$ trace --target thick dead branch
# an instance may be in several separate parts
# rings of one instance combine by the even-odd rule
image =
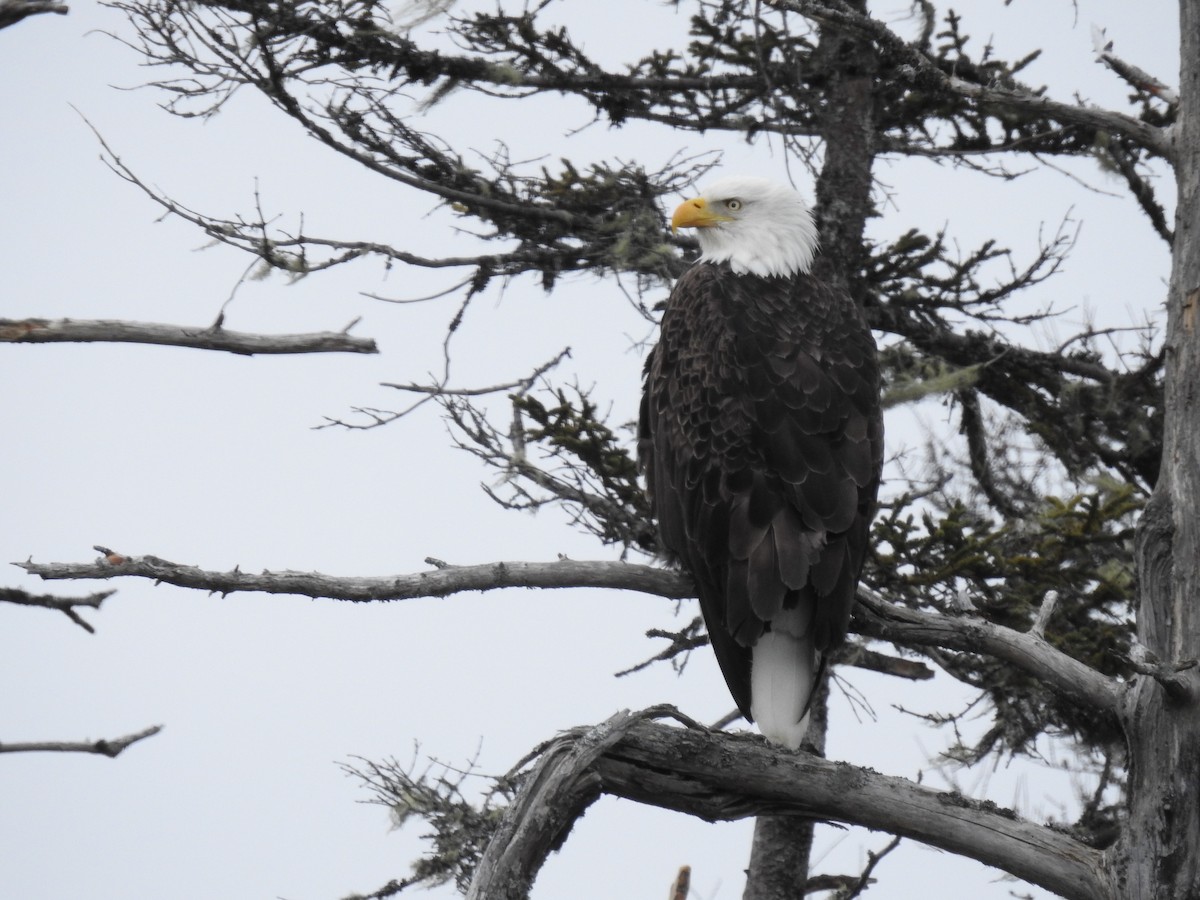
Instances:
[[[94,741],[72,742],[48,742],[0,743],[0,753],[31,752],[56,752],[91,753],[115,758],[131,745],[162,731],[162,725],[156,725],[135,733],[112,739],[102,739]]]
[[[113,320],[31,319],[16,320],[0,319],[0,342],[19,343],[90,342],[155,344],[230,352],[238,355],[323,353],[330,352],[378,353],[374,339],[354,337],[344,332],[323,332],[287,335],[262,335],[227,330],[219,326],[195,327]]]
[[[69,13],[69,7],[65,4],[50,2],[43,0],[0,0],[0,30],[13,25],[32,15],[50,13],[65,15]]]
[[[468,897],[525,898],[539,868],[575,820],[601,792],[715,821],[762,815],[796,815],[856,824],[916,840],[993,865],[1068,898],[1091,900],[1109,893],[1099,852],[1058,831],[1022,820],[1014,812],[952,793],[940,793],[904,780],[808,754],[780,751],[756,736],[719,734],[697,727],[679,728],[648,721],[648,715],[621,713],[596,728],[576,729],[546,745],[517,803],[506,812],[504,822],[489,846]]]
[[[75,610],[78,606],[98,609],[103,601],[117,591],[113,590],[97,592],[81,598],[60,597],[52,595],[36,595],[17,588],[0,588],[0,602],[7,602],[20,605],[33,606],[56,610],[63,613],[75,623],[90,633],[94,633],[94,628],[79,616]]]
[[[602,787],[593,767],[597,758],[621,739],[627,730],[637,723],[638,718],[624,710],[595,728],[570,732],[546,744],[520,795],[509,808],[478,865],[466,900],[486,900],[525,897],[545,859],[564,842],[573,824],[600,795]]]

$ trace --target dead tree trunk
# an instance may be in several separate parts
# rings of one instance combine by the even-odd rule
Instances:
[[[1114,851],[1120,896],[1134,900],[1183,900],[1200,895],[1200,670],[1183,667],[1200,657],[1200,0],[1181,0],[1181,62],[1180,99],[1173,143],[1178,199],[1165,343],[1165,422],[1161,474],[1138,530],[1139,600],[1137,639],[1148,652],[1145,669],[1129,693],[1125,725],[1131,760],[1128,828]]]
[[[812,819],[783,816],[760,816],[756,818],[746,884],[742,900],[792,900],[806,895],[814,833],[814,823]],[[815,699],[806,744],[811,743],[816,752],[823,755],[827,730],[828,692],[827,682]]]

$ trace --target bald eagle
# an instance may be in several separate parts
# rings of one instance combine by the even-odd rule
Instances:
[[[731,693],[742,713],[770,740],[796,750],[807,731],[810,707],[823,667],[823,655],[844,641],[865,554],[882,468],[883,434],[876,344],[861,312],[848,293],[809,274],[819,241],[810,208],[794,190],[754,176],[722,179],[674,210],[672,228],[696,228],[702,256],[675,284],[662,317],[660,340],[646,361],[637,446],[663,550],[694,577],[710,640]]]

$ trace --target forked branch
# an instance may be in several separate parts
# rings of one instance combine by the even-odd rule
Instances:
[[[94,628],[78,614],[77,608],[99,609],[103,601],[115,593],[115,589],[97,592],[84,597],[61,597],[53,595],[33,594],[20,588],[0,588],[0,601],[26,606],[30,606],[56,610],[67,616],[70,620],[90,633],[94,633]]]

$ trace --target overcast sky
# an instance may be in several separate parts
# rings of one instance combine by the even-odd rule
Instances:
[[[666,665],[620,680],[612,675],[660,649],[642,633],[690,621],[693,605],[609,592],[503,592],[372,606],[263,595],[212,596],[138,581],[46,585],[11,566],[0,583],[72,595],[117,586],[88,633],[48,610],[0,607],[0,742],[113,737],[159,723],[164,731],[118,758],[22,754],[0,755],[0,894],[26,899],[330,900],[402,877],[422,848],[420,823],[390,832],[388,817],[337,764],[358,757],[477,764],[483,773],[500,773],[558,729],[601,721],[617,710],[670,702],[700,720],[715,720],[733,707],[712,658],[698,652],[680,679]],[[291,569],[364,576],[421,571],[428,555],[458,563],[614,556],[553,512],[530,517],[497,510],[479,486],[495,477],[450,444],[431,410],[377,431],[313,430],[325,417],[403,402],[379,382],[417,380],[440,364],[442,336],[456,301],[396,307],[363,297],[362,292],[412,298],[452,285],[454,276],[365,264],[291,284],[277,275],[242,285],[227,311],[226,327],[263,333],[339,329],[361,315],[354,333],[376,338],[382,354],[250,358],[173,348],[108,345],[0,346],[0,464],[5,475],[0,560],[89,561],[94,543],[214,569]],[[416,252],[456,254],[476,244],[428,201],[337,160],[248,93],[209,123],[175,120],[156,107],[162,96],[133,88],[151,77],[133,52],[101,32],[132,36],[119,14],[80,0],[66,17],[40,16],[0,32],[0,260],[0,315],[123,319],[209,325],[250,262],[172,218],[105,167],[85,116],[141,178],[190,207],[220,216],[252,211],[256,185],[267,210],[322,236],[383,241]],[[1075,256],[1031,302],[1060,305],[1064,335],[1089,315],[1108,325],[1160,315],[1168,254],[1117,182],[1086,161],[1007,184],[921,162],[883,162],[875,174],[896,196],[876,234],[948,225],[965,248],[996,234],[1022,255],[1065,216],[1083,224]],[[573,372],[612,402],[616,422],[633,418],[646,329],[606,280],[568,278],[548,297],[531,277],[484,297],[455,341],[455,383],[505,382],[571,345]],[[696,898],[740,898],[751,823],[707,824],[622,801],[596,804],[544,871],[534,896],[583,900],[663,896],[680,864],[691,864]],[[1048,83],[1057,97],[1120,105],[1128,90],[1092,59],[1090,25],[1106,26],[1119,54],[1175,83],[1175,3],[957,3],[980,40],[990,29],[1002,56],[1046,49],[1027,80]],[[588,120],[580,105],[543,103],[537,113],[463,94],[432,111],[427,126],[468,148],[509,141],[514,158],[636,159],[652,170],[679,151],[725,150],[724,171],[787,172],[778,148],[634,127],[564,136]],[[835,699],[829,755],[913,778],[948,736],[913,726],[891,708],[945,709],[963,695],[945,680],[913,687],[855,671],[845,677],[871,701],[878,718],[856,717],[842,696]],[[1021,887],[976,864],[909,843],[882,865],[872,898],[1003,898]],[[681,46],[686,13],[631,0],[619,4],[566,3],[561,14],[605,61],[631,60],[659,40]],[[1053,760],[959,775],[958,787],[1040,818],[1064,814],[1076,783]],[[822,871],[854,872],[886,836],[822,829],[816,862]],[[889,422],[889,454],[921,445],[914,422],[946,419],[933,402]],[[886,19],[902,18],[904,2],[876,8]]]

